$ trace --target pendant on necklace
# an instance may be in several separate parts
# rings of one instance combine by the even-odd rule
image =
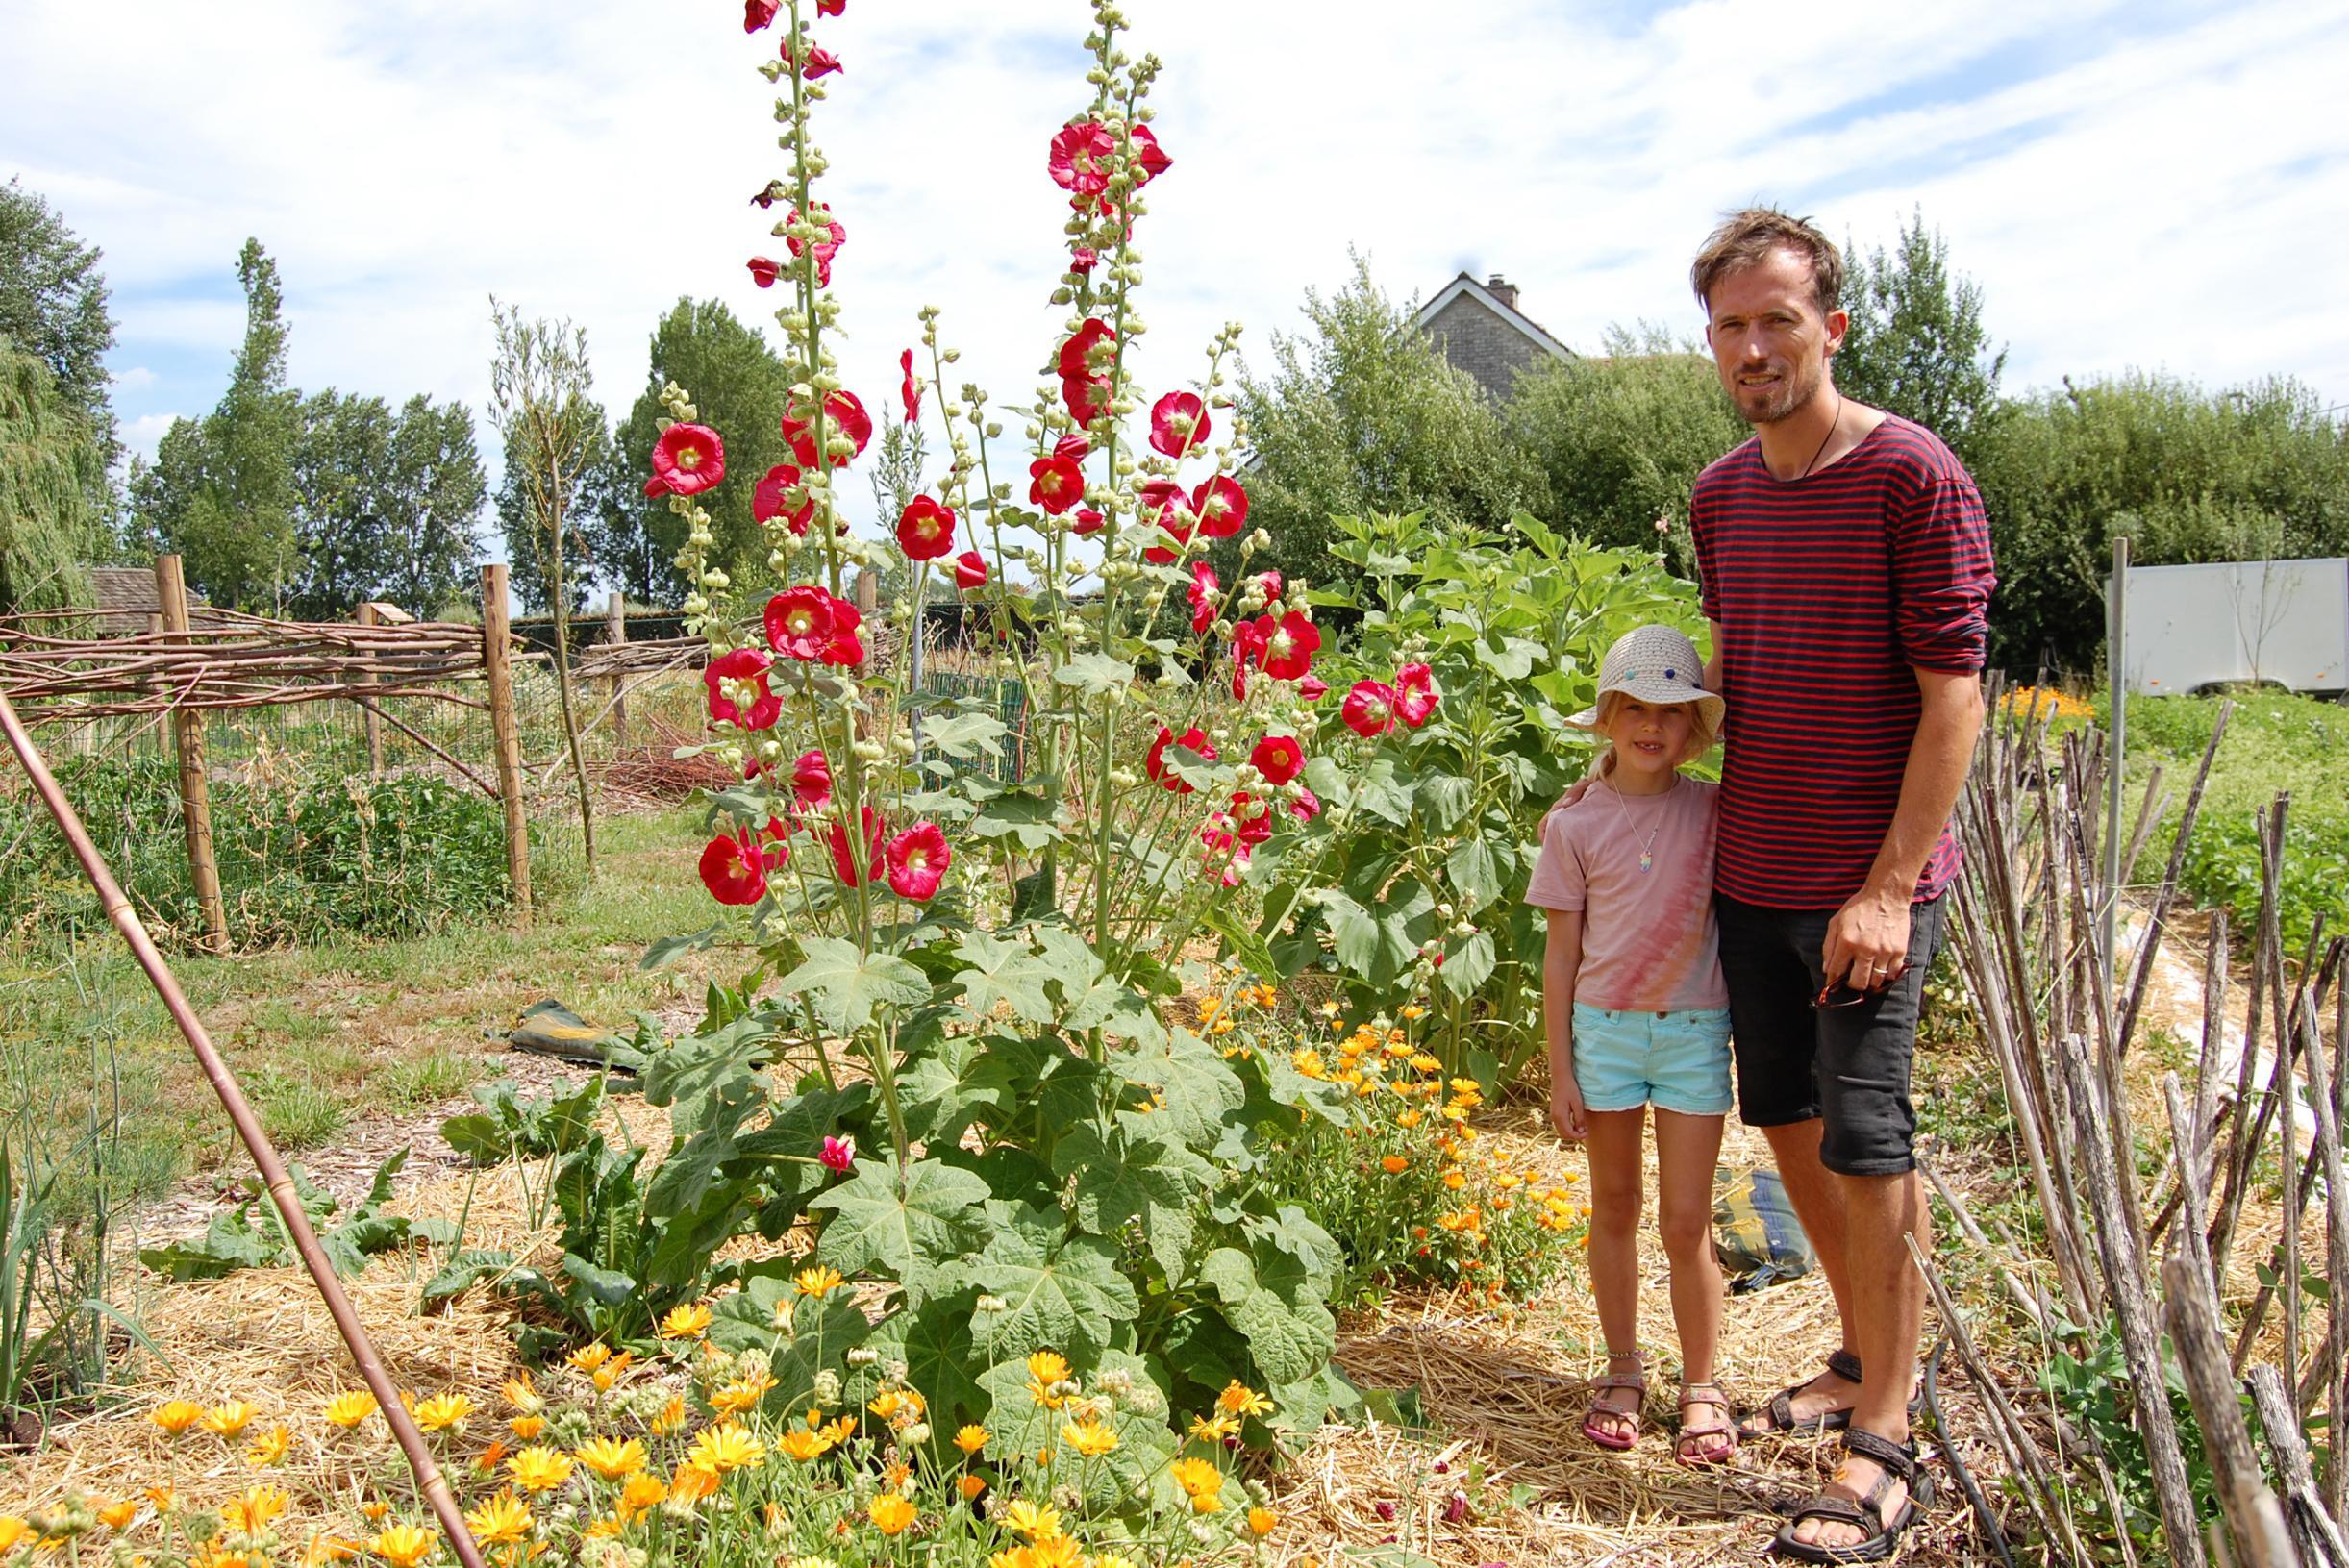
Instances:
[[[1643,850],[1639,858],[1638,866],[1639,871],[1643,874],[1649,873],[1652,869],[1653,863],[1652,852]]]

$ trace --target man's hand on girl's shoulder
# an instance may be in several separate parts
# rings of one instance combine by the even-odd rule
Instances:
[[[1569,786],[1545,815],[1545,823],[1548,816],[1568,809],[1578,803],[1592,785],[1592,780],[1586,776]]]

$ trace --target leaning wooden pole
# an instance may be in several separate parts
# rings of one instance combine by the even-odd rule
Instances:
[[[206,925],[205,946],[215,955],[227,955],[229,946],[224,899],[218,873],[210,809],[203,720],[200,710],[182,706],[173,710],[172,725],[178,763],[184,825],[191,880]],[[165,632],[185,640],[191,627],[181,556],[162,555],[157,558],[155,571],[161,618]]]
[[[503,804],[511,884],[517,910],[525,924],[530,920],[532,906],[527,823],[523,798],[518,724],[512,688],[510,611],[508,606],[508,566],[501,562],[481,567],[483,648],[492,722],[500,797]]]
[[[4,691],[0,693],[0,729],[68,843],[112,921],[187,1039],[262,1176],[270,1196],[362,1376],[379,1405],[444,1533],[464,1568],[484,1568],[482,1556],[465,1524],[455,1496],[408,1412],[325,1255],[285,1166],[233,1075],[23,726]]]

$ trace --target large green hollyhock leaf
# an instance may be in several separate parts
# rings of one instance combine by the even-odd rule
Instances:
[[[863,955],[854,944],[837,938],[810,937],[804,941],[806,959],[780,983],[779,996],[808,996],[821,1020],[828,1028],[842,1033],[853,1033],[872,1023],[876,1008],[884,1005],[913,1006],[929,999],[932,985],[918,968],[890,954]]]
[[[815,1257],[850,1274],[870,1269],[897,1280],[912,1308],[949,1284],[946,1272],[962,1255],[982,1243],[986,1233],[985,1216],[978,1207],[989,1196],[986,1182],[974,1174],[933,1159],[916,1160],[905,1170],[902,1188],[895,1164],[886,1159],[859,1159],[852,1179],[817,1197],[809,1207],[833,1212],[819,1238]]]
[[[1089,1361],[1109,1346],[1112,1325],[1137,1317],[1140,1305],[1133,1285],[1118,1270],[1116,1246],[1106,1238],[1070,1232],[1060,1211],[1028,1206],[1018,1210],[1016,1221],[1002,1223],[980,1255],[962,1265],[962,1276],[984,1293],[971,1318],[971,1332],[981,1352],[992,1362],[1024,1356],[1036,1350],[1052,1349]],[[1012,1205],[994,1204],[989,1210],[1011,1211]]]

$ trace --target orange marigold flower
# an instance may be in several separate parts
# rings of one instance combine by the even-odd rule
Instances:
[[[1407,1157],[1392,1154],[1383,1157],[1381,1161],[1382,1167],[1387,1174],[1394,1175],[1400,1174],[1409,1168],[1411,1162]]]
[[[570,1354],[566,1358],[568,1364],[579,1371],[591,1373],[604,1364],[612,1356],[611,1349],[598,1341]]]
[[[279,1426],[269,1431],[256,1436],[248,1446],[244,1460],[250,1468],[267,1468],[283,1463],[289,1453],[291,1444],[290,1434],[285,1427]]]
[[[511,1419],[509,1425],[515,1436],[527,1442],[537,1439],[543,1433],[546,1424],[542,1416],[534,1414],[516,1416]]]
[[[337,1393],[329,1402],[324,1411],[325,1418],[331,1425],[346,1431],[354,1429],[378,1412],[378,1402],[371,1392],[362,1389]]]
[[[669,1486],[659,1478],[643,1470],[628,1477],[622,1487],[615,1508],[623,1520],[632,1518],[637,1514],[664,1501],[669,1494]]]
[[[130,1525],[138,1513],[139,1505],[137,1498],[96,1505],[93,1510],[99,1522],[111,1530],[119,1531]]]
[[[478,1473],[493,1474],[510,1450],[504,1439],[495,1440],[472,1461]]]
[[[1279,1524],[1278,1515],[1272,1509],[1262,1506],[1252,1506],[1247,1510],[1246,1519],[1247,1527],[1251,1534],[1259,1538],[1269,1535]]]
[[[259,1413],[255,1407],[241,1400],[229,1400],[203,1412],[202,1423],[206,1429],[225,1438],[232,1439],[239,1435]]]
[[[711,1393],[710,1402],[714,1411],[723,1416],[740,1415],[757,1406],[768,1391],[776,1386],[776,1380],[762,1367],[744,1378],[722,1386]]]
[[[958,1488],[962,1497],[966,1500],[975,1500],[987,1490],[988,1483],[983,1476],[965,1474],[958,1479]]]
[[[916,1510],[912,1503],[893,1493],[885,1492],[876,1495],[868,1508],[868,1519],[887,1536],[893,1536],[900,1533],[912,1524],[916,1516]]]
[[[965,1455],[977,1455],[986,1448],[989,1435],[984,1427],[976,1425],[964,1425],[959,1429],[954,1437],[955,1445]]]
[[[687,1410],[682,1397],[673,1395],[649,1424],[651,1431],[656,1435],[670,1435],[682,1430],[687,1419]]]
[[[389,1527],[378,1533],[367,1545],[368,1551],[397,1568],[413,1568],[437,1553],[437,1536],[419,1526],[402,1524]]]
[[[678,1466],[669,1484],[669,1500],[690,1505],[713,1495],[719,1489],[720,1478],[715,1471],[688,1462]]]
[[[1275,1406],[1268,1397],[1253,1390],[1235,1379],[1216,1396],[1219,1409],[1237,1415],[1251,1415],[1262,1416],[1270,1414]]]
[[[659,1334],[664,1338],[698,1338],[706,1332],[712,1321],[712,1309],[705,1302],[676,1306],[664,1314],[659,1326]]]

